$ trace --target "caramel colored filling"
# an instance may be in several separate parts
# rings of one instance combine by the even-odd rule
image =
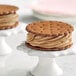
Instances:
[[[18,20],[18,15],[16,14],[7,14],[9,15],[4,15],[0,16],[0,26],[5,26],[10,25],[8,26],[15,24]]]
[[[30,33],[28,33],[27,37],[27,41],[26,42],[33,46],[35,46],[43,48],[58,48],[67,46],[73,43],[72,42],[71,34],[67,34],[66,36],[62,35],[57,37],[51,37],[53,36],[48,37],[40,36]]]

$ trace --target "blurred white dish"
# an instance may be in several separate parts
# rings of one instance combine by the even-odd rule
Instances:
[[[57,14],[49,14],[51,15],[47,14],[41,13],[37,11],[33,10],[31,11],[33,11],[33,15],[38,18],[42,20],[53,20],[60,21],[69,22],[76,21],[76,16],[73,16],[63,15],[59,14],[61,15]]]

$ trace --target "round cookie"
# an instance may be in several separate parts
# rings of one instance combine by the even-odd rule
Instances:
[[[18,14],[16,12],[19,8],[15,6],[11,5],[0,5],[0,30],[12,29],[13,28],[17,26],[18,24]]]
[[[25,42],[25,45],[29,48],[38,50],[43,51],[58,51],[65,50],[71,47],[73,45],[71,44],[64,47],[56,48],[43,48],[35,46],[35,47],[30,45],[29,43]]]
[[[63,22],[55,21],[38,21],[40,22],[35,22],[31,24],[29,24],[26,28],[27,31],[37,35],[48,36],[57,36],[65,34],[65,35],[72,32],[74,30],[72,26],[69,24]]]
[[[55,21],[37,21],[39,22],[34,22],[30,24],[29,23],[26,27],[26,29],[28,32],[27,37],[27,41],[26,39],[25,45],[30,48],[42,51],[59,51],[67,49],[71,47],[73,43],[72,42],[72,36],[71,38],[72,34],[72,33],[74,29],[71,25],[63,22]]]
[[[2,16],[3,15],[12,14],[16,12],[19,8],[15,6],[11,5],[0,5],[0,15]]]

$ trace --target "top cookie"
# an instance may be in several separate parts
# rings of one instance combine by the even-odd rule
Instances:
[[[38,21],[40,22],[35,22],[28,25],[27,24],[26,30],[31,33],[38,35],[47,36],[55,36],[66,35],[70,33],[72,33],[72,32],[74,29],[71,25],[63,22],[55,21]]]
[[[10,5],[0,5],[0,15],[2,15],[11,14],[16,12],[17,9],[18,11],[18,7]]]

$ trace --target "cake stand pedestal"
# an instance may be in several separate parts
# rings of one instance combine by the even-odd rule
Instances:
[[[16,48],[19,50],[21,50],[27,53],[29,54],[27,55],[34,56],[38,56],[39,57],[39,61],[37,66],[30,72],[28,72],[27,76],[61,76],[63,73],[62,69],[57,65],[55,60],[57,56],[58,57],[61,56],[72,55],[76,54],[76,53],[75,49],[76,45],[74,45],[69,49],[61,51],[53,51],[55,52],[51,51],[40,51],[31,49],[25,46],[25,43],[23,43]]]
[[[37,76],[60,76],[64,73],[63,72],[60,67],[56,64],[55,58],[41,57],[39,57],[39,62],[35,69],[32,71],[31,72],[32,75]]]
[[[6,42],[5,39],[5,37],[1,37],[0,35],[0,55],[3,55],[8,54],[12,52],[12,50]]]
[[[0,30],[0,55],[6,55],[11,53],[12,51],[11,47],[6,43],[6,37],[8,37],[8,36],[16,34],[20,32],[24,29],[25,24],[20,22],[18,26],[12,29],[4,30]]]

